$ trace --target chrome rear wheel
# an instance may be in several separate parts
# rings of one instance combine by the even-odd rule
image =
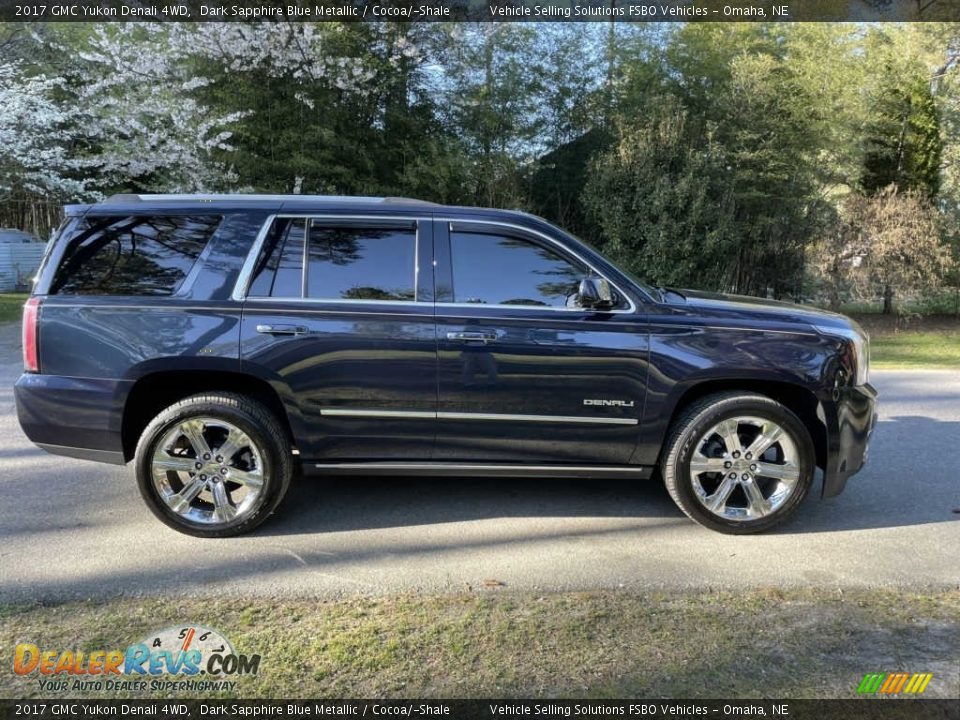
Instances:
[[[172,405],[158,414],[142,433],[136,452],[136,473],[141,494],[154,514],[162,521],[178,531],[199,537],[227,537],[250,531],[261,523],[276,509],[286,492],[294,471],[290,442],[287,433],[274,414],[258,401],[234,393],[223,392],[190,396]]]
[[[245,517],[253,511],[264,484],[264,472],[261,451],[246,433],[231,422],[213,417],[195,417],[171,427],[158,443],[152,459],[152,476],[157,493],[173,511],[191,521],[206,524],[225,524]]]

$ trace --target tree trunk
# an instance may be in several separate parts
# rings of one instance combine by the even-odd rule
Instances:
[[[840,310],[841,304],[841,299],[838,291],[834,286],[829,292],[829,309],[836,312]]]
[[[611,128],[614,108],[614,75],[616,44],[616,34],[615,23],[612,18],[608,24],[607,40],[606,45],[606,74],[604,90],[604,114],[602,121],[605,128]],[[612,11],[616,4],[616,0],[610,0],[610,7]]]
[[[888,284],[884,286],[883,299],[883,314],[888,315],[892,314],[893,308],[894,290],[891,285]]]

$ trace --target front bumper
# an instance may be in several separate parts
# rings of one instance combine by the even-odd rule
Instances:
[[[862,468],[867,459],[869,443],[877,421],[877,391],[870,384],[835,389],[828,399],[820,399],[826,431],[827,452],[822,497],[834,497],[842,492],[848,479]]]

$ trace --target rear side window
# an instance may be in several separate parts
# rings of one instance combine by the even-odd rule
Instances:
[[[266,252],[261,265],[256,271],[248,294],[253,297],[277,297],[298,298],[302,297],[302,275],[305,232],[305,220],[301,218],[295,219],[278,219],[272,227],[265,243]]]
[[[342,227],[313,222],[310,227],[306,297],[328,299],[411,301],[415,300],[416,274],[416,235],[414,228]]]
[[[72,238],[52,284],[51,294],[161,296],[174,294],[191,270],[221,221],[221,216],[135,216],[127,217],[94,218],[83,221]]]
[[[248,295],[252,297],[301,297],[323,300],[412,301],[416,299],[416,229],[414,223],[343,222],[281,218],[276,221],[268,236],[261,264],[255,271]]]

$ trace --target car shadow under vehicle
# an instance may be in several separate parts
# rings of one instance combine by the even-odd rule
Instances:
[[[597,480],[516,477],[512,478],[316,476],[297,480],[277,515],[256,534],[279,535],[415,526],[510,517],[548,517],[685,518],[671,501],[660,480],[603,479]],[[960,520],[960,500],[952,464],[937,460],[942,448],[951,447],[960,436],[960,423],[939,421],[923,417],[893,417],[880,422],[873,440],[870,460],[862,472],[851,479],[841,496],[820,500],[822,477],[818,470],[811,493],[795,516],[767,534],[804,534],[906,526]]]

